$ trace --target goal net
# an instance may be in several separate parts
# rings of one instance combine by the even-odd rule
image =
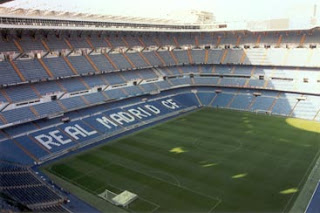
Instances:
[[[266,110],[255,110],[255,113],[258,114],[272,115],[272,111]]]
[[[117,196],[117,194],[112,192],[107,189],[105,191],[100,194],[98,194],[98,196],[105,200],[106,200],[110,202],[112,202],[112,199]]]
[[[107,189],[102,193],[98,195],[98,196],[107,201],[117,206],[126,207],[131,203],[139,197],[135,194],[126,190],[119,194],[114,193]]]

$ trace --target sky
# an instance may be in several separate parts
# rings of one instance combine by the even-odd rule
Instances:
[[[167,18],[171,17],[171,14],[187,10],[196,10],[213,12],[218,22],[229,21],[241,21],[262,20],[276,18],[310,18],[313,13],[313,7],[316,3],[318,6],[318,15],[317,17],[320,21],[320,0],[159,0],[75,0],[17,0],[4,4],[4,6],[13,7],[40,9],[47,9],[61,11],[79,12],[99,14],[114,15],[131,16],[153,18]]]

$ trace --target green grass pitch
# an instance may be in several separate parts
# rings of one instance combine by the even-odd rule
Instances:
[[[43,168],[52,177],[58,177],[92,195],[101,203],[101,199],[97,195],[107,189],[117,193],[127,190],[139,195],[139,199],[130,204],[129,210],[136,212],[283,212],[289,211],[305,182],[319,152],[320,134],[315,132],[303,130],[289,125],[286,118],[254,114],[254,113],[206,108],[135,133],[104,145],[76,155],[58,161]],[[107,211],[104,206],[96,206]]]

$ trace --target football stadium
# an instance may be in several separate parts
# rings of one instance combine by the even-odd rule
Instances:
[[[169,16],[157,18],[142,14],[137,16],[102,14],[90,9],[77,7],[66,6],[68,1],[60,2],[64,10],[49,5],[49,0],[19,0],[15,1],[0,1],[0,131],[0,212],[138,212],[259,212],[320,213],[320,19],[317,12],[318,3],[310,5],[310,15],[300,22],[294,22],[290,19],[280,18],[242,22],[223,21],[216,19],[214,11],[193,11],[179,14],[180,19]],[[47,2],[37,6],[32,2]],[[103,1],[99,1],[102,7],[108,5]],[[284,1],[287,7],[291,1]]]

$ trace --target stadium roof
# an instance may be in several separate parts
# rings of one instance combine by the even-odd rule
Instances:
[[[314,4],[319,6],[319,0],[292,0],[288,1],[270,0],[262,0],[258,1],[246,0],[227,0],[223,1],[219,0],[163,0],[159,1],[141,0],[86,0],[68,0],[64,1],[60,0],[15,0],[2,5],[6,7],[40,10],[50,10],[63,12],[84,13],[104,15],[157,18],[163,19],[174,18],[174,14],[183,11],[194,10],[212,12],[216,17],[217,21],[221,22],[226,21],[251,21],[271,19],[299,17],[308,17],[312,16]],[[188,17],[185,16],[181,21],[185,21]]]
[[[288,23],[286,27],[280,28],[285,30],[302,29],[309,29],[318,26],[316,22],[320,23],[320,18],[319,14],[313,16],[313,9],[319,0],[312,0],[308,1],[296,0],[280,2],[277,0],[259,1],[259,3],[248,0],[239,1],[235,0],[217,1],[219,0],[164,0],[155,3],[149,0],[115,0],[69,0],[65,1],[57,0],[14,0],[0,6],[0,16],[6,18],[10,18],[37,19],[41,20],[98,22],[119,23],[144,24],[167,25],[182,25],[186,26],[197,25],[202,25],[202,23],[194,22],[189,20],[190,15],[186,13],[179,13],[176,9],[186,11],[190,8],[194,8],[195,11],[213,12],[216,19],[215,23],[208,25],[204,28],[209,29],[209,25],[215,26],[227,24],[229,29],[272,30],[266,27],[269,20],[284,20]],[[276,3],[277,7],[272,6]]]
[[[0,4],[6,3],[9,2],[14,0],[0,0]]]
[[[66,20],[70,20],[93,21],[103,21],[123,23],[137,23],[160,24],[183,24],[176,20],[171,19],[157,18],[152,18],[136,17],[128,16],[106,15],[96,13],[72,12],[66,11],[33,9],[28,9],[17,7],[0,7],[0,15],[7,17],[20,17],[45,19]]]

